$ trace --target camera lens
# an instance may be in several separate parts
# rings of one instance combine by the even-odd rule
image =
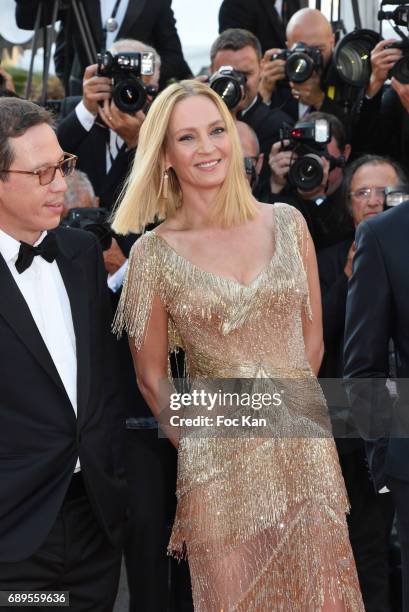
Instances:
[[[229,109],[234,109],[240,102],[242,98],[242,89],[240,85],[237,80],[227,77],[219,77],[214,80],[211,84],[211,88],[221,97]]]
[[[313,73],[315,65],[314,60],[306,54],[301,52],[296,54],[296,52],[291,54],[286,63],[285,69],[288,80],[298,83],[304,82],[310,78]]]
[[[309,153],[295,160],[291,166],[289,172],[289,180],[292,185],[303,191],[309,191],[319,186],[323,179],[323,163],[321,159],[317,154]]]
[[[370,50],[359,41],[353,41],[351,44],[345,45],[341,50],[338,57],[337,66],[338,71],[345,81],[352,83],[368,82],[371,73],[370,54]]]
[[[405,84],[409,84],[409,56],[404,56],[398,60],[391,70],[390,75],[396,78],[400,83]]]
[[[334,63],[338,74],[345,83],[357,87],[363,87],[368,84],[371,73],[371,63],[370,58],[371,52],[380,39],[379,35],[375,32],[363,29],[352,32],[339,41],[334,51]]]
[[[132,114],[143,108],[147,99],[145,87],[137,78],[129,78],[122,80],[113,87],[112,96],[115,103],[119,110],[128,114]]]

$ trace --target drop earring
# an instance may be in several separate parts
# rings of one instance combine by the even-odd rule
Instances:
[[[167,199],[168,195],[168,191],[169,175],[167,170],[165,170],[163,174],[162,185],[162,197],[163,199]]]

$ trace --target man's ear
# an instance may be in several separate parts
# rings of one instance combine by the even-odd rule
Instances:
[[[343,155],[345,159],[345,161],[349,161],[348,160],[350,156],[351,152],[352,149],[350,144],[346,144],[345,147],[344,152],[343,150]]]
[[[259,156],[255,169],[258,177],[260,175],[263,164],[264,158],[264,153],[261,153]]]

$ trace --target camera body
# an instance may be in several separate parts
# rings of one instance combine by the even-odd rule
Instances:
[[[209,80],[210,87],[222,98],[229,110],[234,110],[239,105],[245,94],[244,90],[247,80],[246,75],[241,72],[236,70],[231,66],[225,66],[219,67],[219,70],[212,75]]]
[[[98,240],[103,251],[107,250],[111,247],[113,234],[109,222],[108,224],[109,213],[107,209],[93,207],[89,208],[85,207],[71,208],[66,217],[61,220],[61,226],[85,230],[94,234]]]
[[[320,119],[315,121],[298,123],[293,129],[287,126],[280,129],[280,140],[289,140],[289,144],[282,149],[289,150],[294,152],[297,156],[292,163],[288,175],[288,180],[290,185],[302,191],[310,191],[321,185],[324,175],[322,157],[329,158],[327,146],[331,139],[331,127],[329,123],[326,119]]]
[[[145,85],[140,77],[145,76],[151,76],[154,74],[155,64],[154,54],[150,52],[140,53],[122,53],[114,55],[108,51],[103,54],[98,54],[98,75],[111,78],[113,82],[112,93],[112,97],[119,110],[129,114],[133,114],[142,109],[145,105],[147,100],[147,96],[154,93],[154,88]]]
[[[409,39],[405,39],[385,46],[385,49],[390,48],[394,48],[402,50],[402,56],[394,65],[389,72],[388,75],[389,78],[395,77],[398,81],[404,84],[409,84]]]
[[[302,42],[296,42],[291,48],[283,50],[271,56],[271,61],[279,59],[285,61],[285,72],[287,80],[297,83],[302,83],[309,79],[315,71],[318,72],[323,66],[323,61],[321,51],[315,47],[309,46]]]

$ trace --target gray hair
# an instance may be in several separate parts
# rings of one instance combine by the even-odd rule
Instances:
[[[153,53],[155,60],[155,69],[159,70],[161,65],[161,58],[155,48],[140,41],[133,39],[119,39],[112,44],[110,51],[115,54],[124,53]]]
[[[80,195],[84,194],[88,196],[90,200],[90,207],[96,205],[95,200],[95,191],[86,173],[79,170],[75,170],[72,175],[66,177],[66,182],[68,188],[64,195],[64,208],[67,210],[81,206],[80,199]]]

